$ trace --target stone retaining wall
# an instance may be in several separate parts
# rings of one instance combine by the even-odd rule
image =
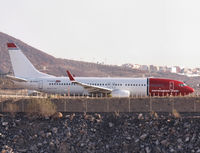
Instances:
[[[64,112],[149,112],[153,111],[158,112],[172,112],[173,109],[175,109],[179,112],[200,112],[200,97],[175,97],[153,98],[147,97],[149,98],[72,98],[46,99],[46,100],[50,101],[56,105],[57,111]],[[10,99],[0,99],[1,100],[0,107],[0,112],[6,112],[10,109],[12,109],[16,112],[26,112],[29,104],[30,103],[36,100],[41,101],[45,99],[43,99],[32,98],[24,99],[18,99],[12,98]],[[38,106],[34,106],[32,109],[36,111],[39,109],[33,108]]]

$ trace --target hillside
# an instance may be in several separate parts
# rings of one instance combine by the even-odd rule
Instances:
[[[5,72],[9,71],[10,67],[10,60],[7,49],[6,44],[8,42],[13,42],[17,44],[34,65],[35,67],[41,71],[58,76],[65,75],[66,70],[68,69],[78,76],[127,76],[142,75],[142,72],[141,72],[137,70],[125,69],[118,66],[113,66],[103,65],[92,63],[77,61],[65,59],[56,58],[41,51],[28,45],[25,43],[17,39],[5,34],[0,32],[0,72]],[[47,71],[43,71],[43,67],[46,67]]]
[[[176,79],[183,81],[185,81],[189,84],[196,87],[197,82],[198,84],[199,77],[193,78],[189,78],[185,76],[181,76],[176,74],[168,73],[153,73],[149,74],[148,72],[130,69],[131,68],[126,68],[118,66],[110,65],[105,65],[93,63],[79,61],[64,59],[56,58],[28,45],[28,44],[25,43],[15,38],[1,32],[0,33],[0,72],[3,73],[8,72],[11,67],[10,59],[8,53],[6,45],[7,42],[13,42],[17,44],[21,49],[23,52],[30,60],[37,69],[46,73],[51,74],[57,76],[66,76],[66,70],[70,70],[76,76],[86,76],[115,77],[142,77],[147,76],[162,77]],[[46,67],[46,70],[44,70],[44,67]]]

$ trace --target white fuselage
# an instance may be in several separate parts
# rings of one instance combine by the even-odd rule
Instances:
[[[59,94],[78,95],[82,95],[101,94],[105,95],[109,94],[113,97],[119,97],[142,96],[149,96],[147,95],[153,96],[180,95],[187,95],[190,93],[194,92],[194,89],[185,85],[184,83],[176,80],[167,79],[151,78],[117,78],[83,77],[78,77],[74,78],[72,74],[67,70],[68,77],[57,77],[47,74],[41,72],[36,69],[29,60],[22,52],[14,43],[7,43],[7,45],[11,61],[12,67],[14,72],[14,76],[6,76],[14,81],[18,85],[27,89],[40,91],[42,92]]]
[[[48,77],[46,78],[36,78],[28,79],[28,82],[16,82],[16,84],[20,86],[31,90],[35,90],[48,93],[66,94],[75,95],[89,95],[88,91],[81,86],[73,83],[66,77]],[[83,83],[94,86],[103,87],[108,88],[112,90],[117,90],[117,89],[121,90],[125,90],[129,91],[132,96],[138,96],[136,95],[146,96],[148,91],[147,78],[112,78],[82,77],[76,77],[76,80],[82,83]]]

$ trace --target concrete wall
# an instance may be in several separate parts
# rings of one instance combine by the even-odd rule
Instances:
[[[64,112],[149,112],[153,111],[158,112],[172,112],[173,109],[175,109],[179,112],[200,112],[200,97],[175,97],[153,98],[147,97],[149,98],[68,98],[62,99],[64,98],[54,99],[36,99],[38,98],[32,99],[13,99],[15,98],[7,99],[0,99],[0,112],[8,112],[12,110],[16,112],[27,112],[31,102],[32,104],[31,110],[35,111],[39,111],[37,104],[33,105],[35,101],[38,101],[42,103],[43,101],[47,100],[56,105],[57,111]]]

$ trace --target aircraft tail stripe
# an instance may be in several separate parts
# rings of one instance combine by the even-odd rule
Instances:
[[[17,48],[17,46],[13,43],[7,43],[7,47],[10,49],[11,48]]]

